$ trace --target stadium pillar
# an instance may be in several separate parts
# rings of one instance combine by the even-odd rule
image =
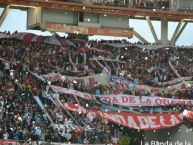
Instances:
[[[0,27],[1,27],[4,21],[10,10],[9,6],[10,7],[8,4],[4,9],[0,17]]]
[[[134,1],[132,0],[128,0],[129,2],[128,1],[129,5],[128,3],[129,6],[133,6]]]
[[[161,22],[161,39],[160,43],[163,44],[169,44],[168,35],[168,20],[166,19],[162,19]]]
[[[152,23],[149,17],[146,17],[147,22],[150,29],[154,38],[155,42],[155,43],[160,44],[171,45],[175,45],[176,42],[179,38],[186,27],[188,23],[187,20],[185,23],[184,20],[179,21],[179,22],[171,39],[170,41],[168,38],[168,25],[169,21],[165,19],[162,19],[161,22],[161,38],[159,41],[158,38]],[[135,36],[135,31],[134,34]],[[136,37],[139,39],[137,36]]]
[[[155,0],[154,7],[156,8],[160,7],[158,5],[158,0]]]

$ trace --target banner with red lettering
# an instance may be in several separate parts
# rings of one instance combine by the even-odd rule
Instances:
[[[75,104],[69,103],[64,103],[64,105],[68,110],[78,112],[79,114],[83,113],[83,114],[91,112],[95,116],[97,116],[104,120],[104,119],[110,122],[112,122],[126,127],[143,130],[154,130],[168,128],[179,125],[179,124],[183,123],[183,115],[178,113],[172,114],[167,113],[161,114],[148,114],[138,113],[132,114],[134,113],[116,112],[106,112],[98,111],[88,110],[81,106]]]
[[[126,127],[143,130],[154,130],[168,128],[179,125],[179,124],[183,123],[183,118],[182,114],[177,113],[173,114],[134,114],[119,112],[121,113],[115,112],[100,112],[100,111],[96,113],[101,117],[101,118],[106,119],[111,122],[113,122],[122,125]]]
[[[162,97],[153,96],[136,96],[121,94],[117,94],[119,95],[102,95],[96,96],[96,98],[100,99],[101,101],[108,102],[114,104],[116,104],[122,106],[143,106],[161,106],[176,105],[180,105],[193,106],[193,100],[177,99],[166,98]],[[79,97],[87,100],[91,100],[95,99],[95,97],[94,95],[74,90],[69,89],[56,86],[51,85],[52,90],[58,93],[70,94],[75,95]]]
[[[121,94],[117,95],[101,95],[97,97],[99,97],[101,101],[110,102],[108,103],[116,104],[122,106],[159,106],[176,105],[180,105],[193,106],[193,100],[175,99],[166,98],[160,97],[142,96],[134,96],[128,95]]]

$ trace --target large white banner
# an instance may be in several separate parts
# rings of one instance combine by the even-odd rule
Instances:
[[[95,98],[93,95],[86,93],[74,90],[66,88],[64,88],[56,86],[51,85],[51,87],[50,85],[51,89],[57,93],[61,93],[75,95],[79,97],[87,100],[91,100]]]
[[[193,106],[193,100],[175,99],[165,98],[161,97],[141,96],[136,96],[120,94],[118,95],[101,95],[97,97],[99,97],[101,101],[109,102],[113,104],[116,104],[122,106],[161,106],[176,105],[180,105]]]
[[[163,88],[159,87],[153,87],[145,85],[136,85],[134,86],[136,90],[137,89],[146,92],[144,91],[149,92],[152,94],[161,93],[163,92],[173,94],[177,93],[175,92],[179,90],[181,91],[190,89],[189,88],[185,88],[183,85],[183,82],[173,85]],[[192,82],[193,81],[186,81],[186,84],[193,85]]]
[[[83,77],[74,77],[70,76],[62,75],[59,73],[49,73],[51,74],[42,75],[41,77],[45,79],[47,81],[54,82],[52,81],[57,81],[61,80],[62,81],[67,80],[71,81],[78,80],[83,80],[85,84],[89,84],[90,83],[90,79],[94,79],[97,82],[104,85],[108,85],[109,84],[108,75],[109,75],[108,73],[104,73],[92,75],[87,76]]]
[[[159,82],[157,83],[161,86],[163,85],[167,85],[171,86],[176,84],[182,82],[182,80],[187,81],[191,81],[193,77],[193,76],[189,76],[191,77],[181,77],[180,79],[178,78],[170,81],[164,82]]]
[[[177,99],[166,98],[162,97],[154,96],[135,96],[122,94],[114,95],[99,95],[95,97],[95,96],[90,94],[74,90],[69,89],[56,86],[51,85],[52,90],[58,93],[70,94],[75,95],[84,99],[89,100],[95,99],[96,97],[102,101],[108,102],[114,104],[116,104],[122,106],[161,106],[176,105],[180,105],[193,106],[193,100]]]

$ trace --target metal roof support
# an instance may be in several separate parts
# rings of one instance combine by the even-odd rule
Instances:
[[[154,38],[155,42],[158,42],[158,38],[152,23],[149,17],[146,17],[147,22],[150,29]]]
[[[0,27],[1,27],[4,21],[10,10],[9,6],[10,7],[8,4],[4,9],[0,17]]]
[[[179,38],[186,27],[188,23],[189,22],[184,22],[184,23],[177,35],[174,39],[174,45],[176,42]]]
[[[174,44],[174,40],[175,40],[183,24],[184,20],[181,20],[178,24],[173,35],[171,39],[171,43]]]
[[[133,31],[134,36],[135,36],[141,41],[144,43],[149,43],[146,39],[137,32],[134,30]]]

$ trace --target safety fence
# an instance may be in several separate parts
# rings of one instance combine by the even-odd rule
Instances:
[[[34,141],[34,142],[23,140],[18,140],[20,141],[14,140],[0,140],[0,145],[70,145],[68,144],[73,145],[84,145],[82,144],[75,144],[68,142],[70,143],[62,143],[48,142],[40,141],[38,142]],[[86,145],[104,145],[102,144],[83,144]],[[112,144],[107,144],[110,145]]]

